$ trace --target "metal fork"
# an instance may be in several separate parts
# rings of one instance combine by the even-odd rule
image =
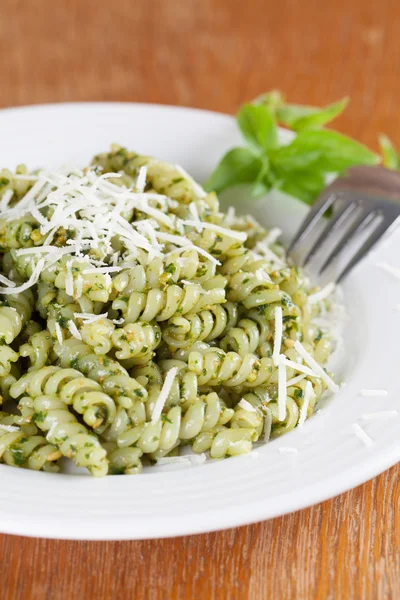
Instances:
[[[381,237],[394,227],[400,216],[400,172],[389,170],[383,167],[360,166],[351,168],[324,189],[303,222],[288,251],[300,266],[308,265],[317,277],[336,267],[336,273],[330,280],[341,281],[371,249]],[[309,240],[325,220],[325,225],[310,246]],[[312,268],[318,257],[323,257],[322,263],[317,267]],[[359,245],[352,253],[351,248],[359,241]],[[330,219],[323,219],[327,212],[331,213]]]

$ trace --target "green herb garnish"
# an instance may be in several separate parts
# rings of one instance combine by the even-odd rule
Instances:
[[[279,189],[311,205],[325,186],[327,174],[337,174],[354,165],[371,165],[379,163],[379,157],[363,145],[344,135],[323,127],[341,113],[347,105],[347,99],[319,108],[286,103],[279,92],[271,92],[261,96],[249,104],[243,104],[237,116],[237,122],[247,146],[232,149],[225,154],[205,185],[205,190],[219,192],[239,184],[252,184],[252,196],[261,196],[273,188]],[[290,143],[283,143],[279,138],[278,124],[284,125],[298,134]]]

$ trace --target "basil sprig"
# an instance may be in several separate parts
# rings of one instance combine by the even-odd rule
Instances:
[[[227,151],[205,185],[206,190],[220,192],[230,187],[240,184],[252,184],[252,196],[261,196],[273,188],[277,188],[311,205],[326,184],[326,175],[337,174],[354,165],[369,165],[378,164],[380,157],[361,144],[348,137],[323,127],[344,110],[348,102],[346,98],[323,108],[317,108],[285,103],[279,92],[270,92],[259,97],[254,101],[241,107],[237,116],[237,123],[247,145]],[[296,136],[290,144],[281,143],[278,130],[278,123],[296,132]]]

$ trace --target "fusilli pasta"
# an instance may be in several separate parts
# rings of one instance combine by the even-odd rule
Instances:
[[[0,462],[14,466],[54,472],[60,469],[59,459],[63,456],[97,476],[109,474],[134,474],[165,457],[172,461],[186,446],[215,460],[250,452],[253,445],[290,431],[310,416],[326,388],[336,389],[326,370],[315,372],[304,356],[324,367],[334,347],[326,327],[321,327],[321,313],[329,313],[330,299],[311,301],[310,296],[315,290],[308,278],[288,260],[273,231],[270,235],[253,218],[221,213],[217,196],[206,192],[180,167],[115,146],[108,153],[98,154],[88,168],[29,173],[25,166],[0,172],[0,406]]]

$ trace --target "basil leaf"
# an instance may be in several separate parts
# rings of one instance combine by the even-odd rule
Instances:
[[[312,107],[293,104],[284,104],[277,109],[277,115],[278,121],[287,126],[291,127],[294,131],[298,131],[318,129],[331,121],[344,111],[348,103],[348,97],[329,105],[321,109]]]
[[[383,156],[383,165],[390,169],[400,169],[400,158],[394,146],[389,138],[385,135],[381,135],[379,138],[380,145]]]
[[[252,197],[256,198],[265,195],[271,189],[272,185],[272,174],[270,171],[270,166],[269,161],[267,157],[263,157],[262,160],[263,164],[254,183],[252,187],[251,192]]]
[[[228,187],[244,183],[253,183],[257,177],[263,165],[262,160],[258,157],[248,148],[235,148],[226,153],[203,187],[207,191],[214,191],[218,193],[222,191]]]
[[[298,171],[295,176],[288,176],[280,181],[277,187],[284,192],[292,196],[297,198],[310,205],[312,204],[320,193],[326,186],[325,177],[320,173],[318,173],[313,170],[304,170],[302,171]]]
[[[248,144],[257,151],[270,149],[276,146],[278,141],[277,125],[272,112],[267,106],[262,105],[244,104],[237,115],[237,121],[243,136]]]
[[[311,167],[320,172],[339,172],[351,166],[364,164],[369,165],[379,163],[379,157],[361,144],[339,133],[329,130],[311,130],[300,132],[292,143],[276,152],[272,160],[277,164],[278,168],[289,171]]]
[[[276,116],[279,108],[284,105],[284,98],[281,93],[277,90],[272,90],[272,91],[262,94],[253,100],[251,104],[258,105],[263,105],[268,107],[271,111],[274,116]]]

